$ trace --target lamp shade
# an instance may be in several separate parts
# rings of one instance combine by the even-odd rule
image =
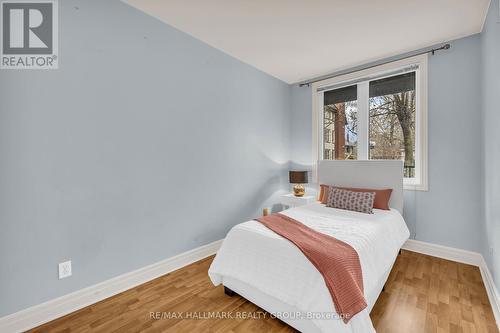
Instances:
[[[303,184],[308,183],[308,176],[307,171],[289,171],[289,182],[293,184]]]

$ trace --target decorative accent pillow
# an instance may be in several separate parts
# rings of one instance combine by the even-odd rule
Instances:
[[[329,192],[330,188],[334,188],[352,191],[355,192],[375,192],[375,197],[374,201],[373,208],[385,210],[390,210],[389,203],[392,192],[392,189],[377,189],[357,188],[343,187],[335,186],[331,186],[324,184],[320,184],[320,192],[318,200],[323,204],[327,204]]]
[[[323,204],[326,204],[328,199],[328,195],[330,186],[329,185],[321,184],[320,185],[320,192],[318,200]]]
[[[373,208],[385,210],[390,210],[389,203],[392,192],[392,189],[373,189],[359,188],[339,187],[335,187],[334,185],[334,188],[352,191],[355,192],[373,192],[375,193],[375,197],[373,205]]]
[[[362,213],[373,214],[373,205],[375,197],[375,192],[357,192],[335,188],[333,186],[329,191],[328,198],[326,206],[328,207],[348,210],[360,212]]]

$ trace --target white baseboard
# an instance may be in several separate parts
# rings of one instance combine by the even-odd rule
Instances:
[[[450,247],[434,244],[416,240],[410,239],[403,245],[403,249],[428,255],[436,257],[453,261],[472,265],[476,266],[480,266],[484,260],[481,254],[474,252]]]
[[[490,271],[483,257],[480,253],[473,252],[455,248],[410,239],[403,245],[403,249],[453,261],[478,266],[483,280],[497,325],[500,330],[500,295],[496,287]]]
[[[0,318],[0,332],[22,332],[65,315],[139,285],[200,260],[216,253],[222,244],[222,240],[214,242],[180,254],[162,261],[116,277],[66,295]]]
[[[500,295],[498,289],[497,289],[492,276],[484,259],[483,258],[481,265],[479,266],[484,285],[487,292],[488,296],[498,328],[500,329]]]
[[[0,319],[0,332],[22,332],[63,316],[87,306],[154,279],[214,254],[216,253],[222,243],[222,239],[153,264],[63,296],[1,318]],[[415,240],[408,240],[402,247],[407,250],[458,262],[474,265],[479,267],[498,327],[500,322],[500,295],[495,285],[491,274],[482,255],[478,253],[429,243]]]

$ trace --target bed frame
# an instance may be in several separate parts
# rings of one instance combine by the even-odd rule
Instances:
[[[318,162],[318,184],[339,185],[337,186],[381,189],[385,189],[389,188],[393,189],[390,201],[388,205],[403,214],[403,162],[395,160],[346,161],[334,160],[324,160]],[[229,296],[239,295],[265,310],[269,312],[295,312],[299,310],[289,306],[272,297],[263,294],[258,290],[243,282],[226,277],[223,277],[224,293]],[[311,321],[301,320],[282,319],[287,324],[302,332],[319,332],[319,329]],[[374,292],[378,296],[383,289],[392,268],[392,266],[382,278]],[[371,311],[372,304],[368,310]]]

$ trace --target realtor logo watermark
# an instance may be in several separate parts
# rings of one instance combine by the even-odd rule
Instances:
[[[58,27],[57,0],[34,0],[32,1],[0,1],[0,9],[1,7],[0,16],[1,22],[0,29],[0,69],[58,69]]]

